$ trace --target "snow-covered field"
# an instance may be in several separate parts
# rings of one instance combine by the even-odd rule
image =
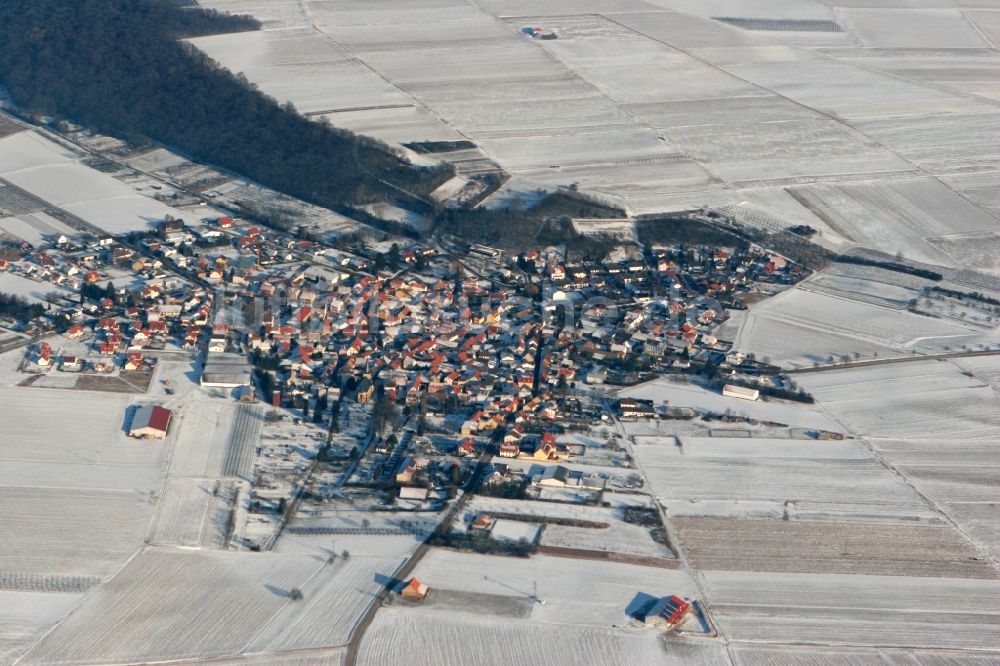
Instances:
[[[700,503],[706,503],[706,515],[759,515],[781,511],[787,501],[794,503],[793,513],[802,519],[832,517],[863,519],[912,519],[932,520],[935,516],[905,482],[879,462],[863,444],[854,440],[834,441],[707,438],[683,438],[682,450],[666,439],[638,438],[634,453],[654,493],[672,515],[675,505],[683,515],[698,515]]]
[[[182,219],[184,214],[156,200],[139,194],[131,187],[106,174],[79,163],[74,153],[32,131],[0,138],[0,177],[54,206],[58,206],[109,233],[115,234],[149,229],[153,223],[168,214]]]
[[[611,627],[627,623],[629,618],[626,612],[638,594],[656,597],[674,594],[691,597],[697,596],[694,583],[685,571],[602,561],[560,558],[543,555],[521,558],[481,555],[434,548],[419,564],[413,574],[431,588],[516,597],[524,600],[534,596],[544,601],[544,605],[536,603],[531,607],[530,619],[539,622],[588,627]]]
[[[212,522],[213,493],[216,487],[215,482],[203,479],[169,478],[165,484],[161,495],[157,500],[157,508],[147,542],[157,544],[167,544],[194,547],[200,546],[208,535],[214,532]]]
[[[292,602],[288,595],[293,586],[307,589],[307,583],[327,565],[311,557],[248,553],[227,553],[156,548],[143,551],[109,582],[91,591],[83,603],[28,653],[22,663],[33,664],[115,662],[134,662],[237,654],[244,650],[268,623],[281,616],[282,610]]]
[[[812,393],[823,408],[853,432],[872,437],[899,439],[994,439],[1000,436],[1000,397],[991,385],[976,376],[967,376],[953,363],[945,361],[921,361],[805,374],[798,376],[800,385]]]
[[[935,578],[817,574],[722,572],[704,572],[710,602],[716,619],[724,632],[734,640],[859,646],[874,645],[935,648],[1000,649],[1000,635],[993,628],[1000,617],[1000,581]]]
[[[124,432],[126,408],[131,404],[128,396],[106,393],[0,387],[0,402],[3,414],[3,433],[0,437],[0,486],[23,486],[53,488],[57,491],[72,489],[123,491],[133,493],[134,502],[145,502],[144,495],[158,485],[165,463],[163,442],[128,439]]]
[[[444,664],[462,664],[470,666],[500,666],[510,664],[545,664],[555,666],[578,666],[585,664],[608,666],[633,666],[640,664],[711,666],[729,663],[723,646],[717,643],[674,640],[665,642],[653,631],[618,631],[588,626],[563,625],[554,627],[516,619],[487,617],[483,618],[405,608],[382,608],[364,638],[357,662],[363,666],[376,666],[401,663],[400,655],[406,654],[405,663],[415,666],[440,666]]]
[[[67,593],[15,591],[2,590],[0,594],[0,663],[13,663],[17,657],[54,624],[71,610],[80,600],[83,595]]]
[[[873,298],[863,293],[846,293],[850,286],[837,279],[837,291],[828,288],[822,292],[805,284],[752,306],[734,342],[734,347],[786,367],[799,368],[829,364],[831,355],[840,361],[844,355],[852,359],[942,353],[987,345],[996,345],[1000,340],[1000,331],[951,320],[922,316],[898,309],[898,303],[888,307],[868,301],[902,297],[898,289],[887,289],[885,296]]]
[[[35,280],[3,271],[0,275],[0,293],[8,294],[22,297],[30,302],[44,304],[46,295],[50,293],[56,293],[64,296],[72,294],[67,290],[49,282]]]
[[[402,562],[402,558],[386,557],[360,557],[352,552],[350,559],[338,558],[336,562],[326,566],[303,588],[304,602],[287,606],[251,644],[250,651],[281,651],[310,649],[347,643],[358,621]]]
[[[664,378],[620,390],[618,396],[650,399],[659,404],[668,401],[671,407],[690,407],[708,410],[721,414],[728,410],[737,414],[745,414],[751,418],[772,421],[794,426],[840,431],[841,427],[820,410],[813,406],[797,403],[785,402],[749,401],[725,396],[692,384],[678,384]],[[630,431],[640,423],[631,422],[624,422],[626,429]],[[767,354],[757,353],[762,357]]]
[[[35,212],[0,219],[0,232],[7,233],[26,241],[36,247],[46,242],[46,236],[49,240],[61,234],[71,237],[79,232],[43,212]]]

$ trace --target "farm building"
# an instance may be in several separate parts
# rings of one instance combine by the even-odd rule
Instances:
[[[234,388],[251,385],[251,375],[249,367],[245,359],[240,354],[221,353],[210,356],[206,361],[200,380],[201,385],[206,387],[227,388]]]
[[[157,405],[147,405],[138,409],[133,417],[129,432],[129,436],[137,438],[162,438],[166,437],[169,424],[172,414],[170,410]]]
[[[732,397],[752,401],[758,400],[760,395],[758,390],[729,384],[726,384],[723,389],[723,395],[727,397]]]
[[[669,629],[677,625],[691,609],[690,604],[679,597],[674,595],[660,599],[654,604],[647,613],[645,617],[645,624],[648,626],[665,629]]]
[[[425,598],[429,590],[428,586],[414,577],[410,579],[404,587],[400,590],[400,594],[403,598],[419,600]]]
[[[651,401],[632,398],[621,398],[618,403],[619,410],[622,418],[654,418],[656,415],[656,411]]]

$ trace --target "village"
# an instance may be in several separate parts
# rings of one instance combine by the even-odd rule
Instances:
[[[253,551],[270,549],[282,533],[334,539],[342,534],[412,535],[432,545],[483,554],[522,556],[538,552],[673,567],[675,556],[646,485],[613,421],[670,419],[736,421],[740,418],[629,398],[611,399],[608,391],[670,375],[745,402],[766,395],[797,399],[778,368],[737,352],[714,334],[732,310],[793,285],[808,274],[801,266],[763,248],[620,246],[611,262],[570,261],[556,248],[511,255],[483,245],[463,247],[454,238],[433,244],[361,243],[345,250],[228,215],[190,223],[167,217],[148,233],[58,235],[39,248],[6,242],[0,267],[6,278],[35,283],[47,302],[21,321],[8,314],[5,325],[26,340],[18,384],[148,393],[121,418],[131,438],[166,439],[185,415],[167,407],[176,386],[156,369],[161,359],[189,358],[202,392],[243,406],[230,436],[227,470],[241,479],[232,486],[227,547]],[[668,595],[649,614],[673,625],[689,603]],[[399,589],[408,597],[423,584],[418,581]]]

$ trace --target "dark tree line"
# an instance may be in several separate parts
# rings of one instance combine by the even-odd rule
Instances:
[[[274,189],[328,207],[339,208],[383,200],[396,201],[423,197],[452,174],[451,167],[419,168],[406,163],[381,142],[305,118],[288,105],[283,106],[260,92],[242,76],[236,76],[181,39],[210,34],[257,29],[255,19],[192,8],[181,9],[165,0],[6,0],[0,3],[0,82],[21,107],[36,113],[68,118],[98,130],[136,142],[152,139],[187,154],[194,159],[232,170]]]
[[[38,316],[42,315],[45,311],[45,307],[36,303],[29,303],[25,298],[10,294],[0,293],[0,316],[9,317],[17,321],[26,322]]]

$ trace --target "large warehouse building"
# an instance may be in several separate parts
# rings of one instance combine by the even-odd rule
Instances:
[[[204,387],[227,388],[233,388],[251,385],[251,372],[246,358],[239,354],[229,353],[218,353],[209,355],[202,372],[200,383]]]
[[[137,438],[162,438],[166,437],[172,412],[164,407],[156,405],[146,405],[138,409],[133,417],[129,432],[129,436]]]

